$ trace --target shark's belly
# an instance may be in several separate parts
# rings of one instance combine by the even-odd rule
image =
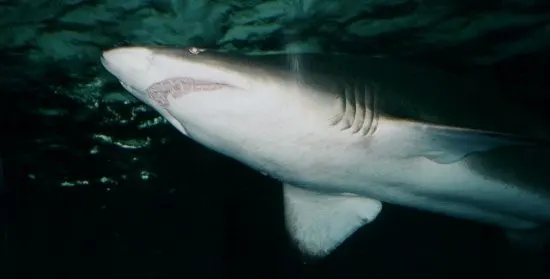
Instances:
[[[550,195],[538,193],[524,189],[519,186],[488,178],[470,170],[467,166],[460,162],[449,164],[439,164],[422,157],[406,157],[410,148],[409,134],[396,132],[380,125],[374,140],[358,136],[354,137],[336,129],[327,130],[325,126],[318,125],[319,129],[313,129],[315,122],[298,125],[293,122],[283,122],[277,119],[270,122],[232,127],[228,130],[222,125],[216,128],[216,133],[193,126],[186,127],[197,141],[214,150],[238,160],[255,169],[288,184],[313,190],[337,194],[350,193],[399,205],[406,206],[509,228],[529,228],[541,223],[550,222]],[[285,129],[267,129],[263,127],[285,127]]]
[[[372,146],[368,148],[356,147],[351,143],[337,140],[332,143],[328,141],[321,146],[313,143],[294,145],[270,145],[277,152],[269,152],[257,160],[251,157],[243,160],[248,164],[286,183],[316,191],[331,192],[336,194],[349,193],[380,200],[385,202],[419,209],[508,228],[531,228],[550,221],[550,195],[523,188],[521,186],[489,178],[471,170],[465,163],[439,164],[423,157],[399,158],[388,156],[391,148],[395,154],[402,154],[401,150],[395,150],[396,146]]]
[[[389,202],[445,214],[509,228],[531,228],[543,223],[550,222],[550,196],[524,188],[520,185],[511,184],[501,181],[490,179],[472,171],[463,163],[458,163],[446,165],[438,164],[423,158],[417,158],[413,168],[414,172],[405,173],[397,178],[402,180],[405,184],[401,187],[397,186],[392,187],[391,181],[385,185],[387,190],[381,193],[381,199]]]
[[[350,193],[376,199],[390,203],[419,209],[508,228],[532,228],[544,223],[550,222],[550,196],[525,189],[520,186],[486,178],[479,174],[471,171],[466,165],[461,163],[449,164],[438,164],[424,158],[416,158],[397,161],[378,158],[359,165],[352,159],[348,158],[349,164],[336,160],[329,167],[325,164],[320,164],[316,170],[312,161],[309,165],[296,163],[294,175],[288,175],[288,182],[301,185],[312,190],[325,191],[336,193]]]

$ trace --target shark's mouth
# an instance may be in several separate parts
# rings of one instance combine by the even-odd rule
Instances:
[[[166,79],[159,82],[155,83],[146,89],[146,93],[148,98],[160,106],[165,107],[169,106],[168,97],[169,95],[176,99],[188,94],[197,92],[212,91],[228,87],[233,87],[233,86],[225,84],[199,80],[186,77],[176,77],[174,78]]]

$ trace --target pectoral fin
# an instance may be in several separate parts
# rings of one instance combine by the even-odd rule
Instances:
[[[363,197],[348,195],[339,195],[316,192],[284,184],[284,196],[286,225],[292,238],[303,253],[310,255],[320,257],[328,254],[360,227],[374,220],[381,210],[382,204],[380,201]]]
[[[489,150],[505,146],[517,145],[534,146],[540,143],[527,139],[508,134],[489,132],[480,130],[466,129],[453,127],[414,123],[409,125],[413,125],[414,130],[416,131],[413,143],[415,147],[411,155],[418,156],[422,156],[440,164],[449,164],[454,163],[473,153],[489,151]]]

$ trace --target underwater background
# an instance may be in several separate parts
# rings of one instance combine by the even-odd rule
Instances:
[[[341,53],[395,57],[436,66],[465,77],[488,83],[549,118],[550,93],[550,2],[546,0],[355,0],[281,0],[277,1],[245,0],[0,0],[0,190],[2,194],[2,253],[5,257],[0,278],[379,278],[440,278],[474,276],[493,278],[550,278],[550,255],[527,255],[510,250],[506,240],[496,228],[444,216],[386,204],[377,220],[361,229],[328,257],[319,261],[305,261],[285,233],[280,183],[262,175],[231,159],[215,153],[183,136],[151,109],[128,94],[101,66],[99,59],[102,50],[116,46],[145,44],[183,47],[194,46],[248,53],[279,52]]]

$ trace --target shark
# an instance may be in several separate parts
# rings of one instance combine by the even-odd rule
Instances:
[[[550,223],[550,150],[549,146],[550,131],[544,119],[527,107],[495,91],[440,69],[397,59],[339,54],[273,54],[251,55],[192,47],[128,46],[104,50],[100,59],[105,68],[118,79],[123,88],[159,113],[182,134],[214,151],[234,159],[253,169],[282,182],[285,222],[292,241],[304,254],[324,258],[361,227],[374,221],[380,213],[384,203],[419,209],[502,228],[509,236],[533,235]]]

